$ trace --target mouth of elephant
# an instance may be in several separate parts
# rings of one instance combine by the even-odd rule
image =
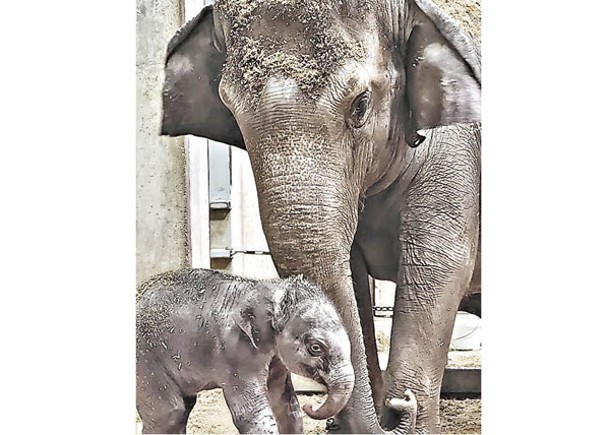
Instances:
[[[304,374],[309,378],[327,387],[327,384],[319,374],[317,369],[311,366],[309,366],[305,364],[299,363],[299,367],[303,374]]]

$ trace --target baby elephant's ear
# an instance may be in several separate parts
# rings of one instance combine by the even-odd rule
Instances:
[[[429,0],[414,0],[410,15],[413,27],[408,38],[404,60],[406,72],[408,104],[410,108],[409,119],[410,123],[409,130],[413,135],[418,130],[459,123],[479,122],[481,117],[481,72],[479,46],[470,36],[460,29],[457,23],[448,16]]]
[[[253,308],[249,307],[241,311],[238,316],[233,317],[236,323],[249,339],[252,345],[256,349],[258,349],[257,343],[257,339],[259,335],[259,332],[255,325],[256,318],[254,313]]]
[[[279,333],[283,332],[287,318],[284,311],[282,310],[277,310],[272,314],[271,319],[271,326],[274,331],[279,334]]]

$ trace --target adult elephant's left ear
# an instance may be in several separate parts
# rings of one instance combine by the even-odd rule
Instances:
[[[409,15],[412,25],[406,46],[405,61],[408,100],[410,109],[410,133],[415,134],[417,130],[458,123],[475,122],[480,121],[481,73],[479,46],[472,38],[459,28],[458,24],[448,16],[429,0],[413,0]]]
[[[173,136],[188,134],[204,137],[244,148],[244,141],[235,119],[230,111],[221,101],[218,91],[225,55],[214,24],[213,7],[209,5],[174,35],[168,45],[165,68],[165,80],[163,88],[163,116],[161,134]]]

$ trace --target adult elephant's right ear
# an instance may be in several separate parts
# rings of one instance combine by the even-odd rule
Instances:
[[[417,130],[452,124],[480,121],[481,71],[479,45],[459,27],[455,21],[450,18],[433,3],[428,0],[412,0],[408,20],[410,26],[404,59],[406,72],[409,113],[407,128],[414,138]]]
[[[215,32],[212,6],[207,6],[195,17],[178,31],[168,44],[165,66],[165,80],[163,90],[163,114],[161,134],[173,136],[188,134],[204,137],[244,148],[244,141],[235,119],[230,111],[221,101],[218,92],[225,55],[217,46],[223,46],[217,41],[214,45]]]

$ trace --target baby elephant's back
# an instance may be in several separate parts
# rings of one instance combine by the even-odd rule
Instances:
[[[214,302],[223,297],[219,293],[224,289],[221,284],[223,277],[220,273],[204,269],[189,269],[164,273],[152,278],[139,287],[136,310],[136,321],[137,337],[136,341],[138,369],[150,372],[155,369],[150,365],[163,366],[156,369],[174,373],[170,377],[183,379],[186,384],[193,383],[192,387],[202,389],[203,385],[199,385],[202,378],[213,379],[213,373],[207,373],[207,367],[213,367],[214,349],[217,345],[217,326],[213,318]]]
[[[141,285],[138,290],[136,309],[136,319],[138,331],[146,334],[158,332],[158,328],[175,326],[173,322],[179,321],[191,311],[200,313],[210,302],[211,290],[219,286],[214,284],[221,279],[221,275],[206,269],[187,269],[168,272],[155,276]]]

